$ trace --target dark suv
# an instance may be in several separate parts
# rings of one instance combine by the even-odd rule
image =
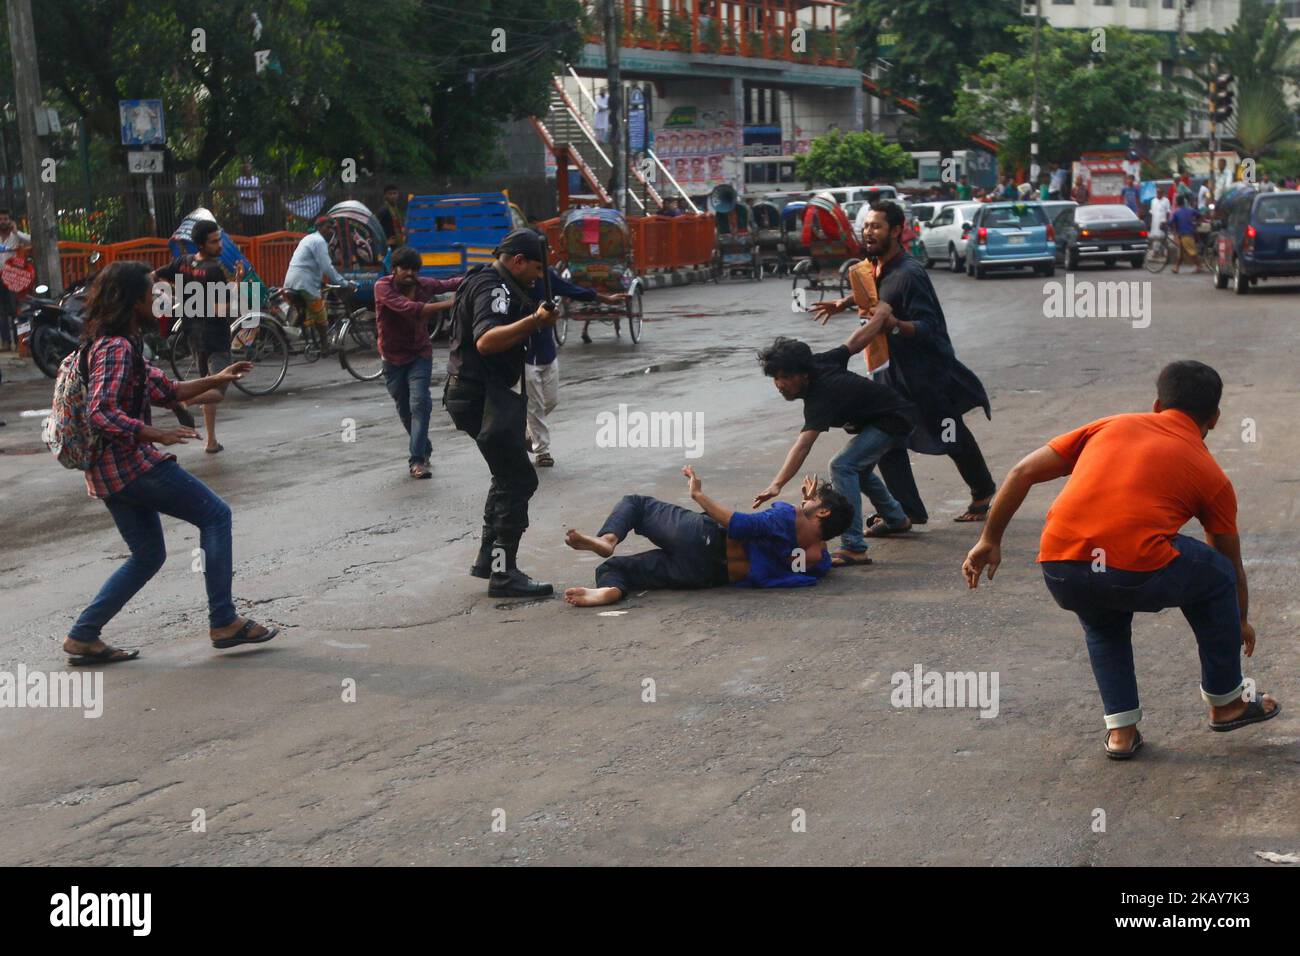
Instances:
[[[1230,281],[1236,294],[1243,294],[1262,277],[1300,277],[1300,191],[1261,192],[1248,188],[1227,196],[1214,213],[1219,226],[1216,236],[1215,286],[1226,289]]]

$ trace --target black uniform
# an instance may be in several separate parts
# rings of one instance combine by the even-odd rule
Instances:
[[[474,573],[484,577],[492,562],[494,545],[503,549],[508,571],[514,569],[519,540],[528,526],[528,502],[538,486],[537,474],[528,455],[526,439],[527,400],[523,380],[526,346],[524,342],[504,353],[480,355],[475,342],[490,329],[515,322],[534,311],[536,306],[506,270],[490,264],[471,270],[457,291],[452,316],[448,373],[443,402],[456,428],[474,438],[492,476],[484,511],[483,539]]]

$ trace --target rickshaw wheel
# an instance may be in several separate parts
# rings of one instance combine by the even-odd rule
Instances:
[[[569,308],[567,300],[562,300],[559,306],[559,315],[553,330],[555,339],[558,345],[562,346],[567,339],[569,323]]]
[[[638,289],[627,299],[627,316],[630,336],[633,343],[639,342],[641,336],[643,312],[642,292]]]

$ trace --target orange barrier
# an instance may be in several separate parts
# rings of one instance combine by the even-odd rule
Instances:
[[[277,286],[282,283],[292,255],[304,233],[282,231],[255,236],[250,241],[250,251],[245,253],[252,263],[258,275],[265,286]]]
[[[654,269],[671,269],[695,266],[707,263],[712,259],[716,243],[716,229],[714,217],[709,214],[675,216],[628,217],[633,249],[634,267],[639,274]],[[544,232],[552,249],[562,248],[559,217],[535,224],[536,228]]]
[[[101,268],[113,259],[110,247],[89,243],[62,241],[59,244],[62,281],[64,288],[89,274],[92,269],[89,260],[92,253],[99,252],[101,257],[95,268]]]
[[[113,252],[109,261],[122,261],[126,260],[143,262],[154,268],[158,268],[167,264],[174,258],[169,248],[168,240],[157,238],[142,238],[114,244],[105,247]]]

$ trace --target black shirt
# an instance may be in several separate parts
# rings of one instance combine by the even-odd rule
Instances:
[[[174,303],[183,317],[183,327],[187,330],[196,349],[205,352],[231,352],[230,324],[236,316],[232,314],[235,308],[217,309],[225,315],[207,315],[207,305],[211,302],[230,302],[224,295],[226,283],[234,280],[218,259],[199,258],[195,255],[183,255],[155,271],[156,280],[172,283],[178,275],[182,280],[182,294]],[[203,285],[202,299],[192,294],[188,288],[193,282]],[[209,294],[208,286],[220,286],[219,290],[223,295],[213,296]],[[197,307],[202,309],[202,314],[195,316],[190,313]]]
[[[494,383],[513,389],[523,378],[526,350],[526,341],[505,352],[484,356],[478,350],[476,344],[479,337],[493,328],[513,323],[534,311],[535,305],[513,280],[497,271],[494,263],[471,269],[457,291],[453,309],[448,374],[483,383]]]
[[[845,346],[813,355],[816,371],[810,378],[804,401],[804,430],[826,431],[841,426],[851,433],[858,433],[868,426],[873,426],[890,435],[900,437],[908,435],[914,426],[914,406],[892,389],[848,370],[847,365],[851,354]]]

